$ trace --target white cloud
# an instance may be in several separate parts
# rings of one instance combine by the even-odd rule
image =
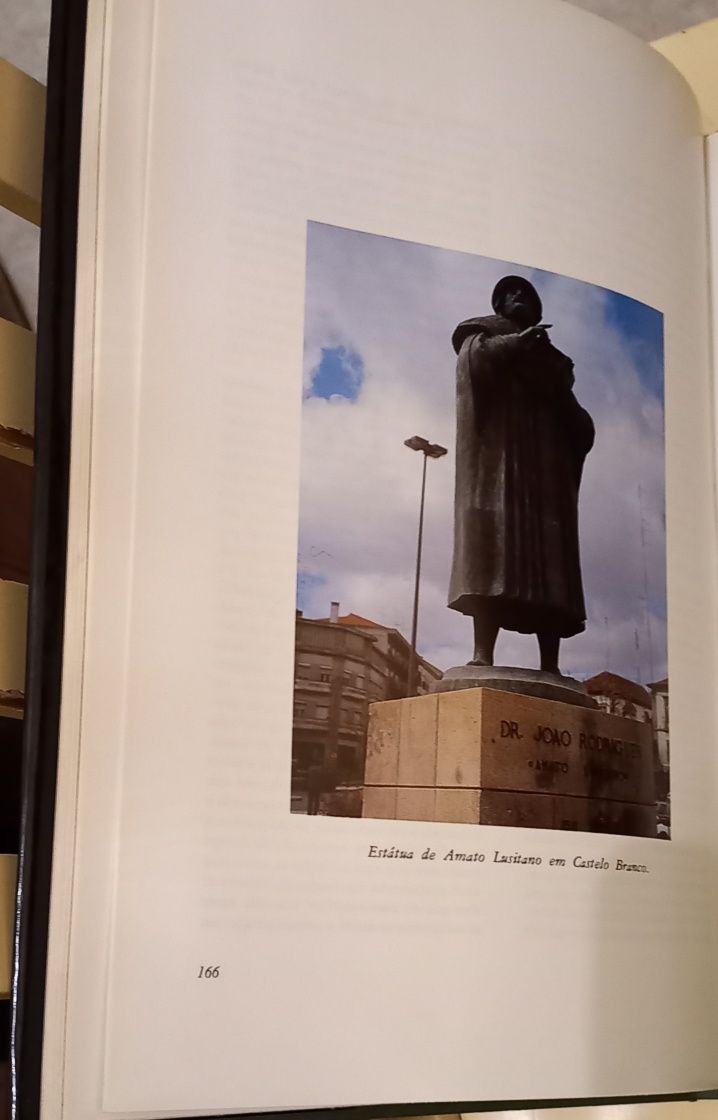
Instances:
[[[312,224],[309,234],[304,384],[309,385],[323,347],[343,346],[362,355],[365,377],[358,400],[309,398],[304,404],[299,568],[324,582],[308,581],[305,605],[307,615],[326,615],[332,598],[351,610],[410,633],[421,466],[421,456],[403,446],[406,438],[416,433],[448,447],[449,455],[428,465],[419,637],[420,651],[441,668],[465,662],[470,654],[471,622],[446,607],[453,525],[454,357],[449,338],[457,322],[470,316],[490,313],[490,292],[507,265],[480,258]],[[589,621],[585,633],[562,644],[562,667],[583,677],[606,668],[645,681],[665,674],[665,554],[662,408],[643,382],[626,338],[606,321],[607,295],[598,288],[564,278],[517,268],[536,281],[554,342],[575,360],[577,397],[594,417],[598,438],[585,466],[580,509],[582,564]],[[534,666],[537,662],[534,638],[501,634],[496,661]]]

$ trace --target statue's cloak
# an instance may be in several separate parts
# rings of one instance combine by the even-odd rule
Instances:
[[[527,633],[548,631],[565,638],[584,630],[586,616],[580,566],[578,526],[578,494],[584,460],[594,441],[594,424],[573,394],[573,362],[547,340],[529,351],[518,337],[518,327],[500,315],[468,320],[458,326],[452,339],[457,355],[457,417],[454,552],[448,606],[470,616],[491,607],[501,628]]]

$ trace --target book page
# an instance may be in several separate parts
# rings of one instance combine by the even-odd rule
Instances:
[[[690,1091],[715,1085],[716,1001],[710,982],[715,801],[715,539],[703,150],[689,89],[659,56],[609,25],[562,5],[511,0],[272,4],[251,0],[156,0],[148,5],[93,4],[93,58],[102,58],[98,172],[93,330],[79,331],[74,463],[70,540],[87,561],[68,591],[83,620],[68,633],[61,751],[63,760],[48,1037],[64,1018],[65,1050],[51,1058],[46,1116],[242,1111],[403,1102],[546,1099]],[[322,696],[324,665],[294,654],[313,627],[343,626],[371,680],[347,684],[340,725],[364,718],[352,690],[383,705],[393,650],[410,644],[421,461],[403,441],[418,434],[448,453],[429,461],[416,675],[411,723],[454,702],[428,686],[472,656],[471,619],[448,607],[456,447],[454,328],[490,314],[498,281],[513,274],[528,282],[543,300],[544,344],[587,433],[576,478],[586,624],[573,568],[561,632],[561,666],[587,695],[587,679],[632,681],[636,691],[605,713],[629,731],[589,734],[583,725],[538,720],[535,697],[495,715],[507,738],[535,739],[513,786],[487,790],[481,778],[417,778],[382,780],[311,785],[314,762],[301,736],[304,678]],[[655,747],[662,797],[627,765],[608,776],[631,790],[591,821],[562,750],[586,752],[645,759]],[[537,672],[536,640],[503,620],[495,664]],[[482,817],[437,810],[463,786]],[[551,776],[546,801],[525,800],[529,771]],[[365,761],[343,738],[332,757],[349,771]],[[670,680],[670,728],[657,722]],[[362,795],[364,817],[340,807]]]

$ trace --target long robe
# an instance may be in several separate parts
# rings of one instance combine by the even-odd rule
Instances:
[[[499,315],[465,321],[457,327],[452,340],[457,354],[457,419],[454,552],[448,606],[470,616],[491,610],[500,627],[529,634],[547,630],[563,638],[584,630],[586,615],[580,567],[578,527],[578,495],[584,459],[594,443],[594,422],[573,396],[573,362],[547,340],[529,351],[518,337],[519,327]]]

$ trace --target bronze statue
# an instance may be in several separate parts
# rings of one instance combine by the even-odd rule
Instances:
[[[573,362],[550,343],[547,324],[541,324],[542,304],[534,285],[522,278],[508,275],[498,282],[491,297],[495,315],[465,320],[455,330],[451,341],[457,354],[457,422],[454,551],[448,606],[474,618],[474,655],[469,665],[491,666],[499,628],[538,635],[541,669],[557,675],[560,640],[583,631],[586,616],[580,567],[578,531],[578,496],[584,460],[594,442],[594,424],[573,394]]]

